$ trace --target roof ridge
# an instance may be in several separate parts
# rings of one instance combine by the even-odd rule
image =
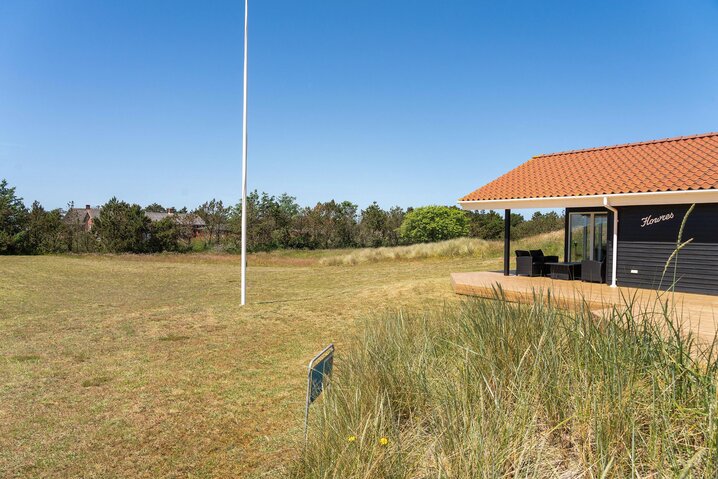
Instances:
[[[684,136],[680,136],[661,139],[643,141],[605,146],[563,151],[559,152],[535,155],[532,159],[536,158],[556,156],[570,154],[604,150],[630,147],[637,146],[660,143],[693,139],[714,136],[718,136],[718,132],[708,132],[706,133]]]

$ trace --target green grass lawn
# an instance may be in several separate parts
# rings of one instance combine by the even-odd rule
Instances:
[[[457,300],[450,290],[449,272],[500,268],[500,259],[455,258],[375,262],[350,266],[325,266],[318,261],[329,253],[283,253],[255,255],[249,262],[249,306],[239,307],[240,275],[238,256],[204,255],[0,257],[0,445],[0,477],[271,477],[297,457],[296,445],[302,430],[306,361],[326,344],[336,342],[339,355],[350,343],[362,318],[377,311],[424,307]]]

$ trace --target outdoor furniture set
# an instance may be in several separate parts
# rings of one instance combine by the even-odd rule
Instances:
[[[516,250],[516,274],[520,276],[549,276],[553,279],[573,280],[577,279],[590,282],[605,282],[605,261],[584,260],[580,262],[560,262],[557,256],[544,256],[543,251],[539,250]]]

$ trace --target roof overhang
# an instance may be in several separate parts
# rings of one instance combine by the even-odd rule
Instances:
[[[606,200],[610,206],[656,205],[673,204],[718,203],[718,189],[675,191],[631,193],[577,196],[552,197],[486,200],[475,200],[459,201],[459,205],[465,210],[492,210],[528,208],[532,209],[545,208],[563,208],[604,206]]]

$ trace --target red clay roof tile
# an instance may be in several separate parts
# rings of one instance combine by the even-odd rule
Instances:
[[[718,132],[696,135],[562,152],[536,156],[500,177],[460,199],[460,201],[472,201],[577,196],[665,191],[677,191],[718,188]]]

